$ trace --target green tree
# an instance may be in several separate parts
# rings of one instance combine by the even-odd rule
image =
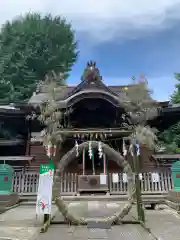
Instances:
[[[178,122],[172,126],[171,126],[166,130],[159,134],[159,140],[162,146],[164,146],[167,152],[170,153],[180,153],[180,121]]]
[[[175,76],[175,77],[178,82],[175,86],[175,90],[171,97],[171,99],[172,103],[177,104],[179,104],[180,102],[180,73],[176,73]]]
[[[158,137],[161,145],[163,145],[168,153],[180,153],[180,121],[178,121],[178,122],[161,133],[160,133]],[[174,104],[180,104],[180,73],[176,73],[175,76],[178,82],[175,86],[175,90],[171,97],[171,102]]]
[[[54,17],[50,15],[42,16],[39,14],[36,13],[32,14],[27,14],[23,17],[19,17],[11,22],[6,22],[1,29],[0,36],[0,103],[5,103],[28,100],[34,91],[35,91],[37,83],[45,78],[45,75],[53,70],[56,74],[60,72],[67,77],[67,73],[70,71],[78,56],[77,45],[74,33],[70,24],[66,22],[66,20],[58,16]]]

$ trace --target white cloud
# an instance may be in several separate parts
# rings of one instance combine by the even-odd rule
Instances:
[[[29,11],[38,11],[44,13],[61,14],[67,17],[72,22],[75,29],[87,33],[90,38],[100,42],[104,41],[113,40],[116,36],[120,39],[136,37],[145,32],[147,33],[151,30],[160,30],[170,26],[174,20],[180,19],[180,0],[107,0],[60,0],[62,1],[54,0],[33,0],[29,1],[21,0],[0,0],[0,24],[4,23],[6,20],[10,20],[14,17]]]

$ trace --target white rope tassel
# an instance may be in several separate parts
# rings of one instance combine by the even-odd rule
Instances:
[[[101,142],[98,142],[98,148],[99,158],[102,158],[103,155],[102,146]]]
[[[137,156],[140,156],[140,148],[139,144],[136,144],[136,152]]]
[[[56,154],[56,145],[53,145],[53,155],[55,158]]]
[[[46,147],[46,153],[49,158],[51,157],[52,153],[52,147],[53,147],[51,142],[50,141]]]
[[[89,143],[89,147],[88,151],[89,155],[89,158],[92,159],[92,149],[91,140]]]
[[[126,156],[127,154],[127,150],[126,145],[124,139],[123,140],[123,156]]]
[[[75,141],[76,154],[76,157],[80,156],[79,155],[79,146],[77,141]]]
[[[129,150],[131,154],[131,156],[134,156],[133,151],[133,145],[131,144],[129,148]]]

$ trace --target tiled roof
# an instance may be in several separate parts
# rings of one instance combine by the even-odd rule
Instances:
[[[58,87],[57,90],[57,101],[65,100],[69,95],[70,97],[71,93],[77,86],[64,86],[59,88],[59,94],[58,91]],[[132,88],[130,89],[137,87],[138,85],[136,84],[132,85],[114,86],[110,86],[106,85],[113,93],[121,98],[124,93],[124,89],[127,88],[125,89]],[[37,105],[44,101],[48,99],[47,93],[46,92],[44,88],[43,91],[33,96],[29,99],[29,104],[36,105],[37,103]]]

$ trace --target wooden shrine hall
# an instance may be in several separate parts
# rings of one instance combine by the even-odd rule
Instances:
[[[95,181],[100,181],[100,174],[106,174],[119,173],[123,171],[109,155],[108,158],[103,151],[100,142],[104,142],[111,147],[122,154],[124,144],[128,146],[129,142],[128,137],[131,133],[131,120],[122,106],[126,95],[131,98],[129,93],[145,83],[141,78],[137,83],[133,83],[125,86],[110,86],[105,84],[99,70],[95,62],[89,61],[79,82],[78,86],[60,86],[57,90],[57,95],[56,100],[63,115],[62,123],[63,127],[58,133],[67,135],[62,144],[61,149],[56,160],[58,161],[69,151],[76,145],[77,151],[77,155],[73,161],[66,167],[65,172],[75,174],[81,177],[82,188],[88,189],[87,179],[82,176],[99,176]],[[39,104],[48,100],[48,94],[47,89],[43,84],[38,86],[37,90],[29,100],[28,104],[18,104],[14,105],[17,111],[12,110],[11,119],[19,114],[24,120],[24,131],[21,138],[23,147],[19,150],[18,155],[29,157],[25,165],[28,171],[38,173],[40,164],[48,162],[48,158],[42,143],[41,131],[45,127],[39,122],[37,117],[39,113]],[[153,152],[145,147],[140,147],[141,153],[139,157],[140,165],[140,171],[144,173],[156,171],[162,172],[168,168],[169,170],[169,164],[167,167],[168,159],[162,162],[162,157],[158,157],[160,153]],[[157,103],[161,106],[162,110],[157,118],[147,124],[157,128],[161,131],[177,121],[180,115],[180,107],[171,105],[168,101]],[[89,142],[89,148],[78,153],[78,146],[85,141]],[[91,148],[91,141],[96,141],[100,143],[95,149]],[[127,159],[132,166],[132,157],[128,154]],[[177,156],[171,156],[171,162],[177,160]],[[4,109],[4,116],[9,116]],[[4,155],[8,156],[9,149]],[[19,166],[22,165],[22,161],[19,161]]]

